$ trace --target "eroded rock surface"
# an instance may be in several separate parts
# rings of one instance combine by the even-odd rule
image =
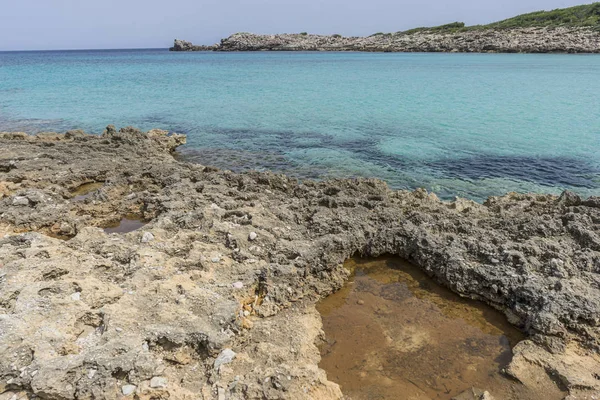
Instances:
[[[219,51],[354,51],[377,52],[441,52],[516,53],[600,53],[600,31],[594,28],[576,27],[534,27],[536,28],[485,29],[456,32],[443,32],[432,30],[424,30],[412,33],[404,33],[378,34],[367,37],[344,37],[339,35],[289,34],[261,35],[248,33],[236,33],[213,46],[195,46],[190,43],[184,46],[178,44],[177,39],[172,51],[212,50]]]
[[[367,256],[394,254],[404,257],[459,294],[484,301],[498,309],[528,334],[529,340],[520,343],[507,373],[529,386],[556,384],[567,389],[574,400],[600,391],[599,329],[600,317],[600,201],[595,198],[584,200],[569,192],[561,196],[508,194],[480,204],[461,199],[446,203],[421,189],[414,192],[392,191],[382,181],[365,179],[298,182],[282,175],[254,172],[239,174],[175,160],[170,153],[185,140],[184,136],[109,127],[103,135],[91,136],[79,131],[57,134],[0,133],[0,351],[0,400],[18,395],[48,399],[110,399],[131,396],[141,399],[339,399],[342,394],[317,366],[319,354],[315,343],[323,333],[314,302],[342,286],[347,274],[341,263],[355,253]],[[100,228],[115,223],[130,214],[149,222],[138,230],[124,234],[107,234]],[[78,187],[92,183],[93,191],[75,199]]]

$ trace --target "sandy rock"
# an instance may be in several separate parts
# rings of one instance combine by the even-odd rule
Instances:
[[[454,400],[495,400],[489,392],[482,389],[476,388],[471,388],[456,396],[451,399]]]
[[[0,187],[10,195],[0,198],[0,382],[11,381],[11,390],[24,391],[42,398],[71,399],[100,395],[119,399],[124,385],[137,381],[140,398],[153,378],[168,379],[168,386],[152,390],[173,398],[197,398],[197,392],[213,397],[220,386],[233,398],[340,399],[343,393],[318,367],[320,356],[315,344],[323,333],[314,302],[340,288],[348,276],[341,263],[352,255],[375,256],[389,254],[407,258],[440,283],[463,296],[480,300],[504,312],[512,323],[522,328],[531,340],[518,344],[508,372],[526,385],[541,391],[558,377],[572,396],[597,391],[600,339],[600,295],[597,276],[600,269],[600,210],[590,198],[513,193],[488,199],[483,205],[467,201],[444,202],[424,191],[392,191],[382,181],[366,179],[301,182],[269,172],[233,173],[175,160],[171,153],[185,138],[163,132],[109,127],[102,136],[49,134],[37,136],[0,133],[0,165],[19,159],[17,168],[0,168]],[[106,235],[101,228],[132,214],[151,222],[143,230],[153,236],[152,247],[141,241],[140,234]],[[103,182],[103,201],[71,202],[73,190],[88,182]],[[260,230],[260,248],[243,233]],[[212,361],[232,351],[236,362],[222,363]],[[28,197],[31,206],[12,204],[15,195]],[[274,376],[291,377],[281,383]],[[11,182],[21,181],[17,192]],[[248,224],[248,232],[237,229]],[[36,157],[41,151],[49,157]]]

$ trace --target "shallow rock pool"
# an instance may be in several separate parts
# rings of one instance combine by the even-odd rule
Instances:
[[[398,400],[451,399],[462,394],[461,399],[480,398],[463,393],[474,388],[489,392],[496,399],[540,399],[540,393],[532,393],[519,383],[503,375],[502,370],[512,359],[511,348],[525,336],[508,322],[502,314],[480,302],[464,299],[435,283],[416,267],[398,258],[385,257],[376,259],[350,259],[345,266],[352,271],[352,276],[344,288],[321,302],[317,307],[322,316],[326,340],[321,347],[322,359],[320,366],[328,373],[328,379],[340,384],[342,390],[349,399],[391,399]],[[556,393],[544,393],[545,400],[563,398],[558,389]]]

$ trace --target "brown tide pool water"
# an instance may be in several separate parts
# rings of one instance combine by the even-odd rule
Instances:
[[[139,229],[148,223],[130,216],[122,219],[118,224],[104,228],[104,232],[108,234],[113,233],[126,233],[134,231]]]
[[[72,193],[74,196],[71,200],[77,202],[82,201],[89,197],[92,193],[101,188],[105,184],[102,182],[95,182],[91,183],[87,183],[80,186],[75,189]]]
[[[480,302],[464,299],[437,284],[416,267],[399,258],[384,257],[375,259],[350,259],[345,266],[354,273],[343,289],[320,302],[317,307],[322,316],[326,341],[321,348],[322,359],[319,366],[327,372],[329,380],[338,383],[346,397],[353,400],[372,399],[409,400],[450,399],[473,387],[487,390],[497,399],[540,399],[540,393],[533,393],[520,384],[502,375],[501,371],[512,359],[511,348],[525,336],[506,321],[504,315]],[[549,393],[542,397],[547,400],[556,398]]]

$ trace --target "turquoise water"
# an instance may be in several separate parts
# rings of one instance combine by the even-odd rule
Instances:
[[[164,50],[47,52],[0,53],[0,130],[23,130],[31,132],[79,128],[100,133],[107,124],[138,126],[143,129],[160,128],[188,134],[189,143],[182,151],[187,158],[198,162],[236,170],[251,168],[281,171],[302,178],[365,176],[382,178],[395,188],[427,187],[446,199],[458,195],[479,200],[509,191],[558,193],[567,187],[583,195],[600,195],[600,56],[492,54],[265,53],[170,53]]]

